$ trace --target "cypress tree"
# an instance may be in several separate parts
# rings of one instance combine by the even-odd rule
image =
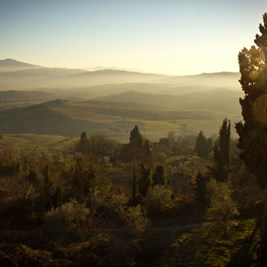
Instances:
[[[258,182],[265,191],[265,198],[263,216],[263,224],[261,246],[259,256],[259,266],[267,266],[267,183],[267,112],[267,29],[267,12],[263,16],[263,26],[261,23],[259,27],[261,35],[257,34],[254,41],[257,46],[253,46],[249,49],[244,48],[239,54],[239,64],[241,76],[240,83],[245,95],[243,99],[240,99],[240,103],[242,110],[243,122],[236,123],[236,129],[239,136],[238,146],[241,150],[240,156],[243,161],[249,170],[256,175]]]
[[[210,138],[208,139],[204,136],[203,131],[200,131],[196,139],[195,150],[197,154],[200,158],[204,158],[207,159],[209,155],[212,151],[212,139]]]
[[[214,165],[212,168],[212,174],[217,181],[221,182],[225,182],[227,178],[229,172],[230,156],[230,146],[231,126],[231,122],[226,119],[224,119],[224,120],[221,127],[219,132],[219,136],[216,141],[214,145],[213,151]]]

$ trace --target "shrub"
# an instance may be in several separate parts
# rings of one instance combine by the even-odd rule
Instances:
[[[208,188],[210,195],[210,205],[208,209],[207,214],[210,218],[214,220],[220,225],[224,228],[225,235],[227,235],[228,226],[230,226],[233,221],[231,221],[235,216],[239,215],[239,210],[238,212],[236,204],[234,201],[231,196],[232,192],[231,188],[228,183],[218,182],[214,179],[213,179],[209,182],[208,187]]]
[[[150,189],[146,198],[145,199],[144,204],[147,212],[151,215],[156,215],[169,213],[174,207],[175,206],[175,202],[172,197],[172,191],[169,187],[160,185],[156,185]]]
[[[139,237],[144,234],[145,231],[148,225],[148,219],[145,217],[140,205],[139,205],[135,207],[129,207],[126,212],[126,224],[131,233],[132,233]]]
[[[47,230],[52,233],[58,235],[65,235],[63,234],[72,235],[78,235],[80,226],[87,221],[87,217],[89,213],[89,211],[84,204],[79,204],[76,200],[72,200],[69,202],[64,204],[60,207],[53,209],[49,211],[45,214],[45,225]]]
[[[129,200],[128,199],[125,195],[121,193],[122,194],[112,194],[108,197],[107,198],[104,204],[106,213],[107,214],[118,216],[120,217],[123,216],[126,206],[126,205]]]

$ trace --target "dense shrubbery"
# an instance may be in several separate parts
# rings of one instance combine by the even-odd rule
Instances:
[[[65,237],[73,236],[77,236],[80,232],[81,226],[86,224],[88,218],[89,212],[88,208],[83,204],[78,203],[76,200],[72,200],[66,203],[61,206],[46,212],[45,217],[45,223],[46,231],[55,235]]]
[[[177,203],[177,200],[173,198],[173,193],[169,186],[157,185],[155,186],[150,188],[150,189],[144,201],[144,205],[146,210],[149,215],[161,215],[171,213],[175,207]]]
[[[218,221],[223,224],[227,233],[233,216],[237,214],[237,207],[242,211],[255,206],[254,201],[261,202],[260,189],[254,186],[254,178],[246,173],[242,164],[236,160],[238,152],[233,149],[225,175],[226,182],[207,182],[213,178],[213,160],[210,155],[203,158],[197,156],[194,147],[196,137],[177,137],[172,133],[157,144],[152,144],[140,134],[136,126],[130,135],[130,142],[125,146],[103,137],[87,137],[83,135],[74,149],[66,151],[17,151],[10,149],[10,157],[7,157],[9,149],[0,147],[1,170],[0,185],[0,218],[4,227],[0,237],[4,249],[0,249],[0,265],[9,264],[15,266],[24,261],[40,266],[113,266],[132,266],[138,261],[144,261],[143,254],[145,250],[151,259],[167,256],[160,252],[168,247],[163,241],[153,247],[148,247],[147,240],[161,240],[163,232],[159,231],[159,236],[153,231],[154,223],[158,221],[160,230],[160,222],[166,219],[171,221],[168,231],[174,228],[179,232],[178,223],[188,220],[191,225],[205,219],[206,208],[213,222]],[[9,228],[18,231],[14,233],[7,232]],[[253,188],[253,194],[245,193]],[[17,241],[25,245],[16,245]],[[24,236],[23,231],[28,231]],[[12,258],[12,253],[17,256]],[[173,237],[173,233],[168,235]]]
[[[135,207],[129,207],[126,212],[125,216],[127,228],[131,231],[130,232],[139,237],[143,235],[148,225],[148,220],[144,215],[144,214],[140,205],[139,205]]]

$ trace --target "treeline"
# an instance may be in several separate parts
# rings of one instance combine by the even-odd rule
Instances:
[[[10,238],[3,234],[12,229],[31,232],[31,239],[22,236],[19,242],[27,246],[25,252],[29,257],[33,257],[30,247],[49,252],[47,258],[37,257],[38,266],[48,260],[59,266],[65,266],[64,261],[77,266],[76,256],[84,263],[96,266],[129,266],[131,260],[143,262],[143,257],[137,258],[142,252],[144,241],[151,226],[157,218],[176,217],[185,218],[195,214],[192,223],[210,220],[218,223],[226,235],[233,219],[240,213],[255,209],[256,203],[260,203],[262,196],[253,176],[248,173],[239,159],[235,141],[231,139],[230,122],[225,118],[216,139],[206,138],[202,130],[197,136],[177,136],[172,132],[154,144],[140,134],[138,126],[133,127],[127,144],[121,144],[105,136],[88,136],[83,132],[80,139],[70,150],[57,151],[17,149],[1,145],[0,150],[0,188],[2,236],[0,240],[4,240],[14,247],[10,250],[1,249],[0,263],[12,261],[10,253],[19,250],[18,263],[24,256],[20,246],[15,246]],[[70,260],[64,252],[58,253],[59,247],[65,247],[72,243],[76,244],[71,252],[77,255]],[[94,251],[94,247],[106,246],[106,252]],[[78,246],[87,246],[86,253]],[[118,251],[118,245],[124,252]],[[153,249],[153,243],[149,249]]]

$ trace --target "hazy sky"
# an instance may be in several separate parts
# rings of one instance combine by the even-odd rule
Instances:
[[[258,30],[258,26],[261,22],[263,13],[267,11],[267,0],[0,0],[0,33],[1,39],[0,59],[12,58],[22,61],[51,67],[102,68],[123,68],[141,71],[169,74],[193,74],[205,72],[228,71],[238,71],[237,57],[239,50],[245,46],[250,47]]]

